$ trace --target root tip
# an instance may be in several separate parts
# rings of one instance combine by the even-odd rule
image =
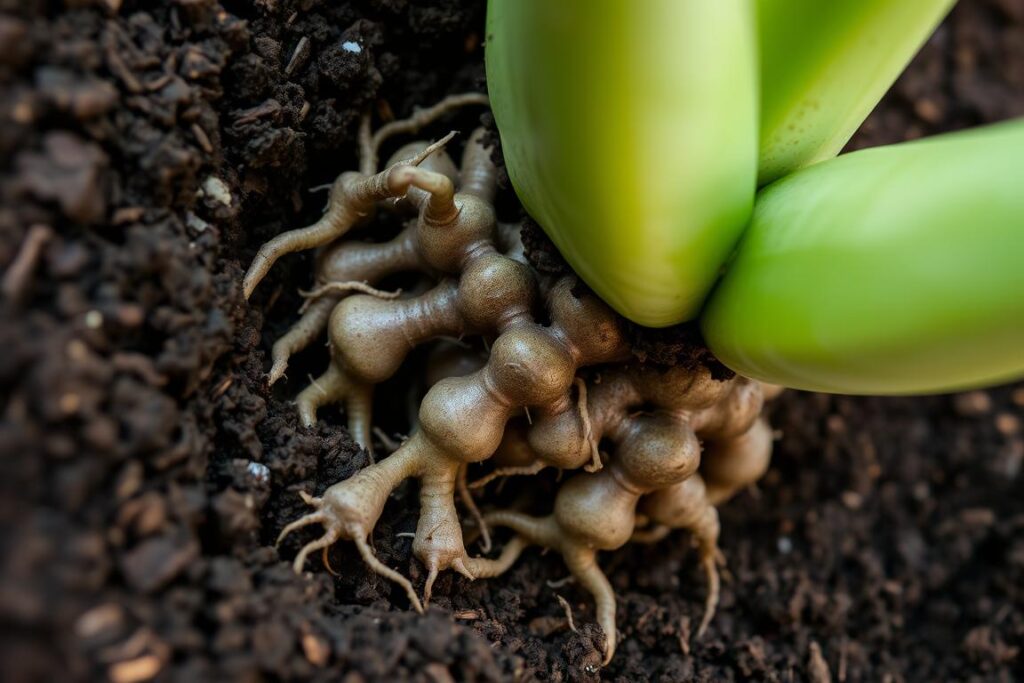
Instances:
[[[284,376],[288,365],[287,361],[282,361],[280,362],[275,362],[267,374],[267,382],[268,386],[272,386]]]
[[[475,581],[476,577],[469,569],[462,558],[458,558],[452,562],[452,568],[459,573],[471,581]]]

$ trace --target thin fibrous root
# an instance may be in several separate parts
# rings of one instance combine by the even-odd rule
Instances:
[[[694,637],[696,639],[700,639],[711,622],[716,612],[720,595],[720,579],[717,566],[717,549],[716,553],[707,553],[702,559],[702,564],[708,583],[704,614]]]
[[[320,512],[316,512],[305,516],[285,526],[280,533],[275,543],[275,547],[278,547],[286,537],[296,530],[310,525],[324,522],[326,518],[324,514]]]
[[[370,130],[369,115],[363,117],[359,133],[360,157],[361,171],[365,174],[373,173],[377,166],[380,145],[394,135],[416,132],[424,126],[428,125],[445,114],[458,108],[471,105],[488,105],[489,101],[487,95],[480,93],[464,93],[447,97],[430,107],[417,110],[408,118],[391,122],[380,127],[372,136]]]
[[[603,465],[597,443],[593,436],[593,429],[587,406],[587,391],[586,384],[581,378],[577,377],[574,381],[578,391],[577,403],[583,430],[583,437],[591,452],[591,463],[583,467],[586,472],[593,473],[602,469]]]
[[[388,454],[395,452],[408,437],[396,440],[383,431],[380,427],[374,426],[371,431],[373,435],[377,437]]]
[[[329,560],[329,548],[325,547],[322,551],[322,562],[330,575],[337,577],[340,576],[340,573],[336,572],[333,568]]]
[[[323,524],[326,532],[320,538],[305,545],[299,552],[293,562],[293,569],[296,574],[300,574],[310,553],[318,549],[322,550],[322,560],[329,573],[338,576],[331,566],[328,555],[328,550],[331,545],[340,539],[342,535],[341,528],[322,511],[323,505],[322,498],[312,496],[304,491],[300,491],[299,495],[305,503],[317,509],[317,511],[309,514],[287,525],[281,532],[276,540],[275,547],[278,547],[283,540],[294,531],[313,524]],[[374,571],[383,575],[404,586],[408,583],[401,575],[385,567],[374,558],[372,563],[364,554],[364,558]],[[418,605],[414,592],[410,592],[414,606]],[[380,566],[385,570],[380,572]],[[356,539],[357,546],[360,541]]]
[[[329,526],[323,536],[305,545],[296,556],[293,563],[293,568],[296,574],[300,574],[310,553],[321,549],[325,549],[337,541],[340,537],[341,531],[335,526]]]
[[[467,477],[468,465],[464,464],[460,466],[456,482],[458,491],[463,503],[473,518],[481,535],[481,548],[485,553],[490,552],[492,545],[488,526],[484,520],[467,484]]]
[[[404,589],[414,609],[419,613],[423,613],[424,609],[411,583],[405,576],[383,564],[372,551],[365,537],[355,537],[354,541],[364,561],[374,572],[389,579]]]
[[[616,618],[616,604],[614,592],[609,581],[597,564],[594,550],[577,547],[564,547],[562,554],[566,564],[580,585],[594,597],[596,608],[596,619],[605,634],[605,651],[602,665],[606,666],[611,661],[617,645]]]
[[[271,353],[272,357],[272,365],[267,375],[268,385],[272,385],[284,376],[291,356],[295,353],[307,347],[325,328],[331,312],[338,301],[329,299],[319,299],[311,305],[305,303],[302,307],[303,313],[301,318],[290,328],[288,332],[274,343]]]
[[[308,308],[322,297],[332,294],[345,294],[353,292],[358,292],[386,300],[397,299],[402,293],[401,289],[391,292],[378,289],[371,286],[367,282],[348,281],[344,282],[332,282],[324,284],[311,290],[299,290],[300,295],[306,300],[298,312],[305,313]]]
[[[430,568],[424,587],[423,598],[423,603],[425,606],[429,605],[431,599],[433,586],[438,576],[439,572],[438,567],[435,566]]]
[[[547,466],[543,463],[539,461],[529,465],[499,468],[479,479],[473,481],[468,487],[471,489],[477,489],[485,486],[496,479],[503,477],[537,474]]]
[[[568,602],[560,595],[556,594],[555,597],[556,597],[564,612],[567,621],[568,627],[573,633],[578,633],[577,629],[575,625],[571,607]]]

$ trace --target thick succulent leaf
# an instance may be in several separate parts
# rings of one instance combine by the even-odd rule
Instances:
[[[836,156],[952,6],[956,0],[757,0],[761,64],[761,111],[759,185],[763,185],[797,169]]]
[[[617,311],[643,325],[666,326],[694,316],[749,218],[755,189],[757,142],[757,81],[753,10],[751,0],[643,0],[489,0],[485,57],[489,91],[510,178],[525,207],[546,231],[578,274]]]
[[[713,352],[733,370],[758,379],[804,389],[861,394],[903,394],[942,391],[978,386],[1024,376],[1024,119],[975,130],[848,154],[797,172],[763,190],[758,197],[752,224],[702,316],[702,329]]]

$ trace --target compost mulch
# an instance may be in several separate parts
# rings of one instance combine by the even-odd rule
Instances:
[[[379,681],[524,680],[1009,681],[1024,677],[1024,386],[927,398],[853,398],[786,392],[770,409],[778,440],[769,475],[722,508],[722,549],[727,560],[719,613],[703,640],[690,638],[701,614],[705,585],[687,538],[677,534],[656,547],[627,547],[602,559],[619,599],[621,645],[610,667],[599,669],[600,635],[588,595],[569,582],[557,557],[530,551],[506,577],[471,583],[451,573],[439,580],[427,615],[411,613],[402,591],[366,570],[349,543],[331,549],[332,576],[317,556],[298,577],[289,566],[300,538],[273,548],[279,529],[305,510],[297,491],[318,492],[369,462],[346,434],[340,412],[327,409],[317,430],[299,428],[290,397],[323,367],[327,352],[318,344],[294,359],[287,381],[269,391],[264,380],[269,344],[293,323],[313,266],[309,253],[283,258],[247,304],[239,293],[242,272],[262,241],[317,217],[326,197],[310,191],[355,164],[353,140],[363,110],[384,121],[454,92],[483,89],[484,3],[447,0],[152,0],[0,0],[0,525],[0,678],[6,681]],[[963,0],[853,141],[852,147],[893,142],[1024,114],[1024,0]],[[373,537],[380,559],[422,582],[424,571],[410,555],[417,491],[407,484],[393,496]],[[508,483],[500,496],[542,508],[553,477]],[[426,131],[431,136],[493,122],[480,110],[465,110]],[[378,404],[381,425],[397,433],[407,423],[404,399]],[[380,391],[385,398],[419,390],[414,373],[404,373]],[[506,183],[499,206],[505,220],[517,220],[520,211]],[[558,595],[566,599],[577,630],[571,629]],[[689,331],[666,343],[693,344]]]

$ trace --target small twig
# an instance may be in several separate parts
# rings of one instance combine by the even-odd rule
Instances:
[[[304,35],[298,42],[285,69],[285,75],[290,77],[294,71],[299,66],[299,62],[304,60],[308,55],[308,51],[309,39]]]
[[[53,231],[46,225],[37,224],[30,227],[17,255],[5,272],[2,282],[2,290],[6,299],[15,304],[20,304],[26,292],[29,280],[44,246],[53,236]]]
[[[458,134],[457,131],[452,131],[426,148],[406,162],[400,162],[400,165],[418,166],[428,157],[435,152],[442,149]]]
[[[336,577],[341,575],[335,571],[330,563],[328,551],[329,551],[329,547],[324,547],[322,550],[322,561],[329,574]]]
[[[203,150],[207,154],[211,154],[214,152],[214,148],[207,134],[203,128],[196,123],[193,123],[191,128],[193,135]]]

